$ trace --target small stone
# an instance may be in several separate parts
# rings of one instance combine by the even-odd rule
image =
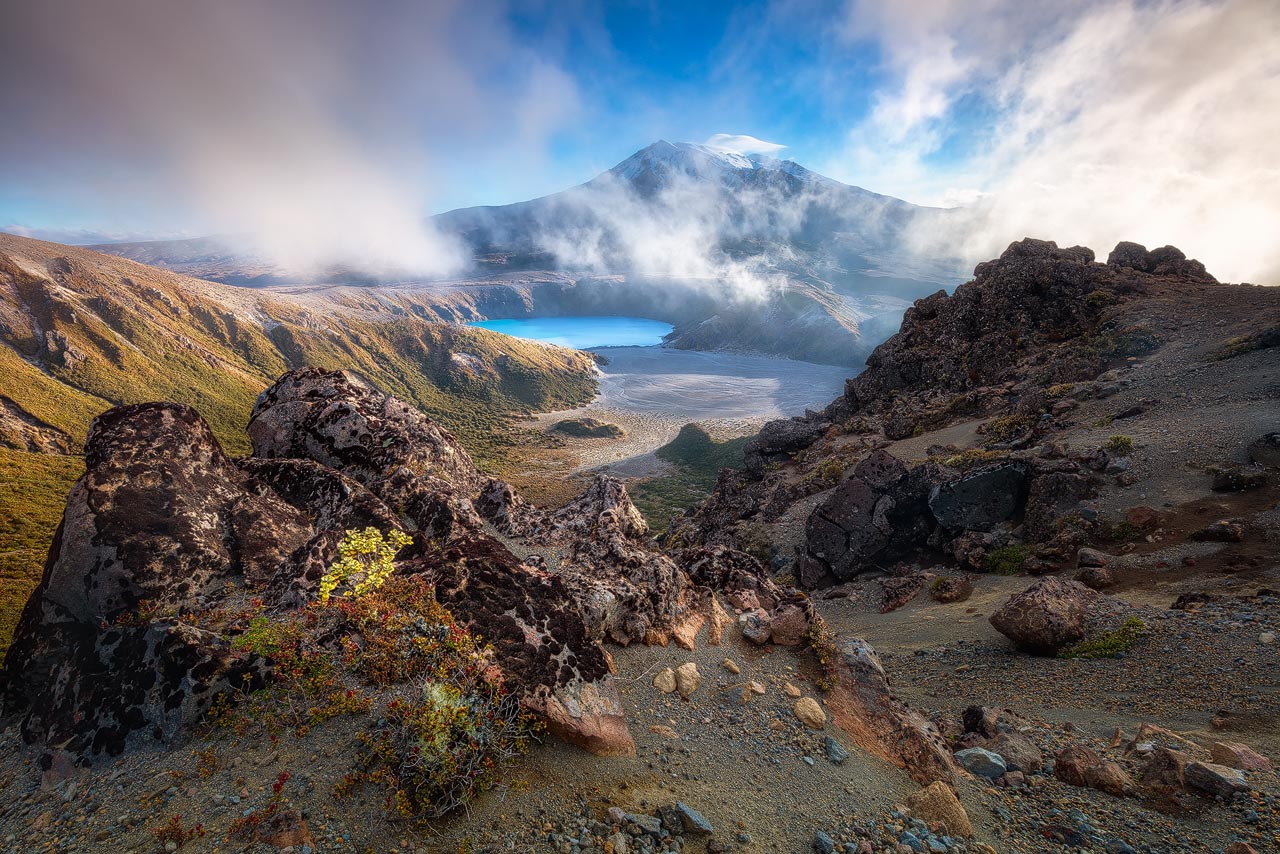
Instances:
[[[669,726],[660,724],[649,725],[649,732],[658,735],[663,738],[671,740],[678,740],[680,737],[678,732],[673,728]]]
[[[769,618],[761,609],[756,611],[743,614],[739,619],[739,623],[743,636],[749,641],[757,645],[763,645],[769,642],[771,634]]]
[[[740,674],[741,671],[739,666],[732,659],[726,658],[722,663],[722,667],[730,673],[735,675]]]
[[[685,803],[677,801],[674,808],[679,815],[685,833],[690,833],[696,835],[711,835],[713,831],[713,826],[702,814]]]
[[[806,726],[813,729],[822,729],[826,722],[826,715],[815,699],[808,697],[803,697],[797,701],[793,709],[795,716]]]
[[[697,690],[701,683],[702,679],[695,662],[688,662],[679,666],[675,671],[676,688],[682,698],[687,699]]]
[[[912,814],[930,824],[942,824],[946,829],[948,835],[967,837],[973,835],[973,829],[966,812],[951,788],[944,781],[936,781],[907,797],[907,805]]]
[[[826,756],[831,763],[838,765],[842,764],[849,758],[850,754],[835,738],[829,736],[824,739],[824,748]]]
[[[653,679],[653,686],[663,693],[668,694],[676,691],[677,687],[675,674],[671,667],[667,667],[660,671]]]
[[[815,833],[811,846],[812,850],[821,854],[834,854],[835,850],[835,843],[831,837],[826,833],[820,830]]]
[[[802,691],[797,687],[789,682],[785,682],[783,688],[784,692],[791,698],[800,698],[802,695]]]
[[[767,691],[766,687],[758,681],[752,680],[746,686],[751,693],[763,696]]]
[[[778,609],[770,618],[770,637],[773,643],[782,646],[796,646],[802,642],[809,628],[809,620],[804,609],[797,605],[793,605]]]
[[[1270,645],[1276,643],[1276,633],[1267,631],[1260,634],[1258,638],[1259,643],[1266,645]]]

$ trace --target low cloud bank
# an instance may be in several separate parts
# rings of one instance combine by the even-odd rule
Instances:
[[[1081,0],[1039,4],[1008,0],[888,2],[855,0],[847,8],[845,37],[876,41],[891,82],[878,92],[872,115],[849,133],[850,145],[830,165],[838,176],[876,176],[884,189],[916,200],[967,204],[964,215],[914,232],[915,247],[928,253],[959,247],[971,261],[991,257],[1013,240],[1029,234],[1089,246],[1103,254],[1122,238],[1159,246],[1170,242],[1203,261],[1220,279],[1280,284],[1280,172],[1273,143],[1280,135],[1280,5],[1271,0],[1161,0],[1119,3]]]

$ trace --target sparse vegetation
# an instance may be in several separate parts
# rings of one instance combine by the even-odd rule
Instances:
[[[1143,536],[1141,529],[1126,520],[1107,525],[1105,528],[1107,538],[1113,541],[1122,543],[1135,541],[1141,539]]]
[[[948,467],[963,470],[1008,458],[1008,453],[1003,451],[997,451],[985,449],[972,448],[965,450],[958,454],[952,454],[942,459],[942,464]]]
[[[1119,434],[1110,436],[1103,448],[1109,452],[1121,456],[1126,456],[1132,453],[1134,446],[1134,440],[1130,436]]]
[[[435,598],[433,587],[421,577],[391,577],[357,595],[337,596],[282,615],[257,612],[232,642],[239,654],[260,656],[271,663],[272,675],[265,686],[224,697],[210,716],[213,723],[245,737],[260,729],[273,737],[285,731],[303,739],[317,726],[339,715],[367,716],[369,722],[359,738],[355,764],[335,792],[345,796],[369,784],[385,789],[387,809],[405,816],[442,816],[495,783],[506,760],[526,749],[538,731],[536,723],[504,685],[499,671],[492,667],[492,650],[465,628]],[[257,822],[240,827],[238,839],[255,839]],[[226,615],[232,625],[243,622],[243,616]],[[272,818],[269,811],[260,811],[258,823]]]
[[[376,528],[368,527],[361,531],[348,530],[339,546],[338,559],[321,578],[318,593],[321,602],[328,602],[334,591],[345,585],[349,586],[341,595],[358,598],[382,586],[394,570],[394,558],[398,551],[412,541],[409,536],[398,530],[392,530],[385,536]]]
[[[815,685],[824,692],[834,688],[838,679],[838,657],[839,653],[836,643],[836,636],[820,615],[815,615],[805,636],[806,644],[813,653],[822,671],[822,675],[815,680]]]
[[[1096,309],[1100,309],[1115,304],[1119,302],[1119,298],[1114,292],[1100,289],[1090,292],[1086,297],[1086,301],[1088,305]]]
[[[1068,659],[1078,658],[1085,659],[1112,658],[1134,647],[1147,632],[1146,624],[1137,617],[1130,617],[1118,628],[1091,639],[1087,639],[1060,651],[1058,657]]]
[[[995,549],[988,553],[985,563],[986,569],[990,572],[1002,575],[1015,575],[1023,571],[1026,562],[1030,555],[1030,548],[1023,544],[1010,544]]]
[[[998,444],[1008,442],[1019,437],[1030,430],[1035,425],[1035,418],[1029,415],[1015,414],[994,418],[982,425],[981,432],[985,435],[987,444]]]
[[[674,470],[668,474],[638,481],[627,486],[632,499],[654,532],[665,530],[674,516],[704,499],[711,493],[721,469],[742,467],[746,437],[722,441],[715,440],[702,428],[695,424],[686,424],[676,438],[656,451],[657,457],[673,464]]]
[[[173,843],[178,849],[193,840],[205,836],[205,830],[200,822],[188,827],[184,824],[181,815],[173,815],[167,823],[154,829],[152,833],[156,840],[163,845]]]
[[[1258,350],[1280,346],[1280,326],[1275,326],[1255,334],[1231,338],[1210,352],[1206,358],[1207,361],[1221,361],[1237,357]]]

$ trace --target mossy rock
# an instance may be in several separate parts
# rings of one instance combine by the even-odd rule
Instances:
[[[552,430],[566,435],[581,438],[597,438],[620,439],[626,436],[626,431],[618,425],[587,417],[561,420],[552,426]]]

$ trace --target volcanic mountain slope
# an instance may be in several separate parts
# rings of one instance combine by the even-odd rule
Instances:
[[[696,144],[658,141],[585,184],[551,195],[511,205],[460,209],[433,217],[431,227],[461,242],[473,263],[453,279],[421,281],[408,272],[375,276],[357,268],[298,273],[273,268],[269,262],[238,250],[233,238],[104,245],[97,249],[209,279],[304,294],[321,310],[325,304],[376,311],[408,310],[434,320],[569,314],[637,314],[671,322],[676,327],[668,343],[688,349],[738,349],[833,364],[854,365],[895,328],[908,300],[961,280],[957,260],[924,256],[911,248],[912,232],[937,228],[951,215],[948,211],[917,206],[828,179],[793,162],[739,154]]]
[[[200,281],[97,252],[0,234],[0,472],[5,484],[0,533],[0,597],[6,607],[0,634],[7,638],[17,603],[29,589],[53,528],[55,509],[80,463],[62,455],[78,453],[92,417],[114,405],[163,399],[197,406],[232,454],[249,449],[242,430],[259,392],[289,367],[308,365],[357,370],[429,412],[464,438],[485,464],[498,465],[506,453],[503,425],[508,413],[571,406],[587,401],[595,391],[594,362],[583,353],[525,342],[478,329],[434,324],[404,312],[386,312],[373,320],[315,311],[282,297]]]

